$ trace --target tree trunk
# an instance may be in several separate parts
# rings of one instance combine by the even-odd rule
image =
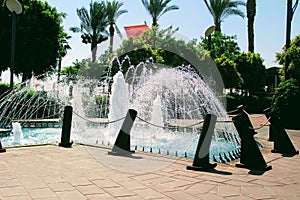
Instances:
[[[221,32],[221,22],[217,20],[215,20],[215,32]]]
[[[152,27],[157,26],[158,25],[157,20],[157,18],[155,17],[153,17]]]
[[[109,51],[111,55],[113,51],[113,45],[114,35],[114,31],[115,31],[112,23],[109,28],[110,36],[110,47]]]
[[[256,13],[256,0],[247,0],[247,5],[246,3],[247,9],[248,27],[248,51],[250,52],[254,52],[254,21]]]
[[[287,13],[286,36],[286,42],[285,46],[287,51],[290,46],[290,42],[291,28],[292,15],[293,11],[292,4],[292,0],[287,0]],[[284,78],[286,81],[289,77],[288,73],[288,69],[290,62],[290,60],[288,55],[287,53],[285,58],[284,73]]]
[[[91,46],[92,56],[92,62],[95,62],[96,60],[97,48],[97,44],[93,44],[93,42]]]

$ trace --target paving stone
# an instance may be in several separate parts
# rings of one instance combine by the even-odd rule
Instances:
[[[145,189],[146,187],[145,185],[137,181],[130,179],[129,180],[121,181],[118,183],[121,185],[125,188],[127,188],[129,190],[134,190],[132,191],[139,189]]]
[[[94,194],[101,194],[105,193],[105,191],[97,186],[95,185],[87,185],[83,186],[76,186],[76,189],[81,192],[81,193],[85,195]]]
[[[19,180],[26,189],[31,189],[46,188],[47,186],[38,176],[34,175],[19,175],[17,176]]]
[[[115,187],[119,187],[120,185],[117,183],[109,179],[100,179],[98,180],[93,180],[92,182],[98,186],[98,187],[103,188]]]
[[[103,200],[101,199],[105,200],[103,199],[108,200],[113,200],[117,199],[109,194],[105,193],[102,194],[96,194],[86,195],[86,197],[90,200]],[[70,200],[72,200],[71,198]]]
[[[186,192],[192,194],[200,194],[207,193],[217,187],[216,185],[207,184],[201,183],[197,183],[192,185],[191,185],[184,190]]]
[[[118,197],[115,199],[122,200],[141,200],[141,197],[136,195],[137,196],[132,196]],[[162,200],[164,199],[159,199]]]
[[[194,196],[190,194],[186,193],[182,191],[173,191],[171,192],[166,192],[166,195],[174,199],[178,199],[191,200],[195,200],[200,198],[195,196]]]
[[[254,199],[246,196],[228,196],[230,197],[225,197],[226,200],[252,200]]]
[[[276,196],[264,188],[260,187],[241,187],[241,191],[243,195],[248,196],[254,199],[270,199],[275,197]]]
[[[61,199],[66,200],[84,200],[88,199],[88,198],[78,191],[76,190],[72,190],[74,191],[70,191],[56,192],[56,193]]]
[[[241,194],[241,188],[239,186],[223,185],[221,186],[217,186],[217,194],[220,196],[225,197],[240,196]]]
[[[61,182],[57,183],[49,183],[48,186],[55,192],[66,191],[70,191],[74,190],[74,187],[69,183],[64,182]]]
[[[74,186],[87,185],[93,184],[87,179],[87,178],[79,176],[80,175],[74,176],[76,175],[68,175],[66,176],[62,176],[62,180],[64,180],[64,182],[67,182]],[[62,174],[64,174],[63,172]]]
[[[0,193],[2,197],[20,196],[24,196],[28,195],[28,194],[24,188],[22,187],[4,187],[0,188]]]
[[[149,188],[145,189],[144,189],[133,191],[140,196],[145,199],[160,198],[164,198],[165,196],[165,195],[152,189]]]
[[[110,194],[115,197],[119,197],[134,196],[135,194],[135,193],[126,189],[122,187],[108,187],[103,189]]]
[[[50,183],[57,183],[64,182],[66,181],[62,179],[61,176],[55,175],[46,175],[48,176],[44,176],[40,177],[43,182],[47,184]]]
[[[0,197],[1,200],[29,200],[33,199],[29,196],[11,196],[7,197]]]
[[[30,194],[31,197],[35,199],[36,198],[52,198],[57,197],[55,193],[49,188],[44,188],[40,189],[30,189],[26,191]]]

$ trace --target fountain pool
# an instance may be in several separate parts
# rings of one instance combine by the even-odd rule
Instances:
[[[202,121],[207,113],[216,115],[219,121],[230,120],[222,104],[216,94],[190,66],[182,66],[175,68],[170,68],[156,65],[152,63],[141,63],[136,66],[131,66],[125,75],[120,70],[115,76],[109,93],[109,80],[100,81],[77,77],[73,81],[67,80],[58,84],[53,80],[57,80],[55,76],[46,75],[38,81],[38,86],[33,79],[20,87],[3,96],[0,100],[0,120],[2,128],[11,128],[11,120],[19,119],[20,123],[29,119],[61,119],[64,106],[73,105],[73,115],[71,140],[82,143],[93,144],[113,145],[127,109],[131,108],[137,111],[138,115],[131,132],[131,139],[132,149],[142,150],[157,153],[193,157],[201,130],[201,126],[198,122]],[[241,142],[233,123],[217,122],[213,137],[210,151],[211,160],[224,160],[235,157]],[[12,137],[1,138],[3,145],[30,144],[36,143],[59,142],[61,132],[61,128],[22,128],[23,138],[16,142]]]

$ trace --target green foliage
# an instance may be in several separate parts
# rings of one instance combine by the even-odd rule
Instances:
[[[53,70],[57,63],[57,59],[61,56],[59,55],[61,43],[59,42],[66,37],[66,35],[61,24],[65,16],[65,13],[59,13],[55,8],[50,6],[47,2],[43,2],[39,0],[19,0],[23,7],[23,12],[17,16],[16,42],[15,63],[15,74],[23,74],[23,80],[30,78],[33,72],[36,75],[42,74],[49,70]],[[11,25],[11,13],[5,6],[0,8],[0,22],[1,26],[0,33],[0,45],[1,43],[0,53],[1,57],[0,62],[0,69],[3,70],[7,69],[10,65]],[[4,0],[0,0],[0,4],[2,4]]]
[[[289,79],[285,81],[280,83],[273,97],[272,110],[277,117],[281,120],[286,128],[295,128],[299,129],[300,127],[299,120],[298,116],[300,112],[300,108],[299,104],[300,100],[300,90],[299,83],[300,82],[295,79]]]
[[[200,57],[203,56],[201,51],[197,49],[196,40],[193,40],[187,43],[180,39],[175,38],[174,34],[178,31],[171,26],[169,28],[160,30],[156,27],[152,28],[147,31],[143,32],[142,36],[133,38],[132,36],[126,40],[125,39],[118,50],[116,51],[120,61],[122,61],[128,55],[130,59],[130,63],[126,62],[122,64],[122,69],[124,73],[125,73],[131,64],[136,66],[141,62],[146,62],[150,57],[156,63],[162,64],[173,67],[184,65],[192,64],[192,66],[200,65],[199,61],[203,58]],[[112,77],[119,69],[119,65],[114,63],[112,70]],[[190,61],[195,61],[192,63],[188,62]]]
[[[105,75],[105,71],[108,67],[108,65],[97,62],[93,62],[89,59],[84,59],[81,61],[76,60],[73,64],[72,66],[65,67],[62,71],[62,75],[64,75],[67,80],[67,82],[72,81],[76,81],[79,75],[79,77],[83,77],[91,79],[95,79],[99,80]]]
[[[247,52],[249,53],[241,53],[237,55],[235,61],[237,65],[237,69],[239,73],[240,73],[243,80],[242,89],[247,90],[248,90],[250,94],[252,94],[256,92],[263,92],[266,81],[266,69],[264,65],[263,64],[263,60],[259,54],[255,53]]]
[[[238,105],[243,105],[245,110],[250,113],[263,113],[263,110],[267,108],[271,107],[272,99],[272,97],[263,95],[261,96],[253,95],[247,96],[235,95],[237,94],[229,95],[228,94],[223,97],[226,98],[227,107],[227,111],[232,111],[236,109]]]
[[[84,59],[80,62],[76,64],[80,66],[79,68],[78,75],[80,76],[87,77],[91,79],[96,79],[100,80],[104,74],[104,70],[108,68],[108,66],[98,62],[93,62],[89,59]]]
[[[215,32],[211,37],[211,45],[210,56],[214,59],[219,58],[223,55],[232,60],[234,59],[237,54],[239,54],[240,50],[240,49],[236,41],[236,36],[230,36],[223,34],[219,32]],[[199,44],[203,49],[208,50],[208,38],[204,37],[206,38],[201,37],[201,41],[203,41]]]
[[[223,54],[220,58],[217,58],[214,60],[216,64],[217,65],[223,80],[226,89],[227,88],[241,88],[242,84],[243,84],[243,80],[239,72],[238,71],[237,72],[236,65],[233,61],[228,58]]]
[[[286,60],[286,56],[288,56],[290,60],[290,63],[288,69],[288,76],[297,80],[300,81],[300,35],[299,35],[295,37],[291,42],[290,48],[287,50],[284,46],[283,51],[284,52],[278,53],[276,55],[276,59],[281,65],[285,65]]]

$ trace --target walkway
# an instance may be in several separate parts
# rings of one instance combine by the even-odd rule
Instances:
[[[272,143],[267,141],[268,126],[258,130],[257,139],[265,146],[262,150],[265,160],[274,168],[261,175],[248,175],[249,170],[234,167],[234,163],[224,164],[218,164],[215,172],[198,172],[186,170],[186,166],[192,163],[191,159],[161,156],[154,154],[138,152],[132,158],[107,155],[108,149],[76,145],[71,148],[62,148],[55,145],[15,148],[8,148],[6,153],[0,154],[0,199],[7,200],[18,199],[22,200],[31,199],[62,199],[66,200],[93,199],[119,199],[123,200],[130,199],[180,199],[227,200],[278,199],[289,200],[300,199],[300,156],[288,157],[283,157],[279,154],[271,154]],[[288,131],[291,138],[296,148],[300,149],[300,131]]]

